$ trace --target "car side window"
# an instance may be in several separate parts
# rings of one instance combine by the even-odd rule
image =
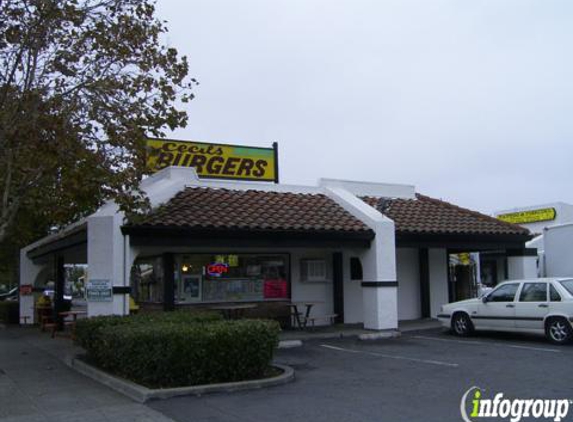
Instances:
[[[525,283],[521,291],[519,301],[522,302],[547,302],[547,283]]]
[[[553,285],[550,285],[550,301],[553,302],[559,302],[561,301],[561,297],[560,295]]]
[[[514,300],[518,287],[518,283],[513,283],[511,284],[507,284],[502,286],[491,292],[488,296],[489,301],[494,302],[511,302]]]

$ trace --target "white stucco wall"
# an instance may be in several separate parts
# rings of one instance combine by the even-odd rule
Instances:
[[[537,256],[527,256],[511,257],[511,256],[507,258],[508,272],[508,280],[526,279],[537,278]]]
[[[344,322],[350,324],[363,322],[363,294],[361,284],[361,280],[352,280],[350,277],[350,258],[359,256],[358,251],[348,251],[343,254],[344,264]]]
[[[439,312],[442,305],[448,303],[448,270],[447,251],[444,249],[429,249],[428,253],[429,261],[430,289],[430,311],[431,317],[435,318]]]
[[[573,223],[551,228],[544,231],[545,245],[545,268],[547,277],[573,277]]]
[[[297,249],[291,251],[291,300],[295,302],[306,301],[324,302],[313,306],[310,316],[330,315],[334,313],[333,306],[332,260],[332,255],[333,251],[321,249]],[[314,282],[302,281],[300,273],[301,267],[300,261],[303,259],[326,259],[329,270],[329,280],[322,282]],[[327,320],[316,321],[316,325],[322,325],[331,323]],[[303,307],[298,311],[304,311]]]
[[[419,319],[421,315],[420,280],[419,271],[419,257],[418,250],[414,248],[399,248],[396,250],[397,260],[398,300],[398,320],[408,320]]]

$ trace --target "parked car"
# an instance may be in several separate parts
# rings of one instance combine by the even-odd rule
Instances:
[[[474,330],[481,330],[528,333],[545,335],[552,343],[563,344],[570,342],[573,338],[573,279],[567,278],[546,278],[544,279],[516,280],[504,282],[482,297],[451,303],[442,306],[438,318],[444,327],[449,329],[458,336],[470,336]]]
[[[6,301],[17,300],[18,298],[18,287],[15,287],[13,288],[7,292],[3,293],[0,293],[0,301],[8,300]]]
[[[72,296],[70,292],[66,290],[65,292],[64,290],[63,299],[64,301],[71,302],[72,300]],[[50,289],[51,290],[44,290],[44,294],[50,297],[50,298],[53,302],[55,295],[55,291]]]

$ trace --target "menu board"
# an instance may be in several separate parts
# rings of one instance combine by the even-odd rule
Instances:
[[[259,279],[242,279],[225,278],[223,279],[216,279],[204,280],[203,285],[203,301],[238,301],[259,300],[263,299],[263,280]]]

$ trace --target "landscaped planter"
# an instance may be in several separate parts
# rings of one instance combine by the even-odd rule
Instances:
[[[130,381],[107,373],[87,363],[81,359],[77,358],[72,360],[71,365],[75,370],[141,403],[156,399],[166,399],[174,397],[189,395],[194,395],[198,396],[211,393],[218,393],[223,392],[228,393],[252,389],[266,388],[284,384],[294,380],[294,372],[293,368],[287,366],[276,364],[272,365],[279,373],[273,376],[255,380],[233,382],[173,388],[155,389],[151,389],[137,384]]]
[[[78,344],[86,350],[86,360],[92,365],[110,374],[130,381],[150,389],[176,388],[210,384],[228,383],[267,378],[274,351],[278,344],[279,325],[274,321],[254,320],[222,321],[218,318],[200,314],[196,315],[183,312],[176,312],[147,316],[123,317],[100,317],[78,322],[76,332]]]

